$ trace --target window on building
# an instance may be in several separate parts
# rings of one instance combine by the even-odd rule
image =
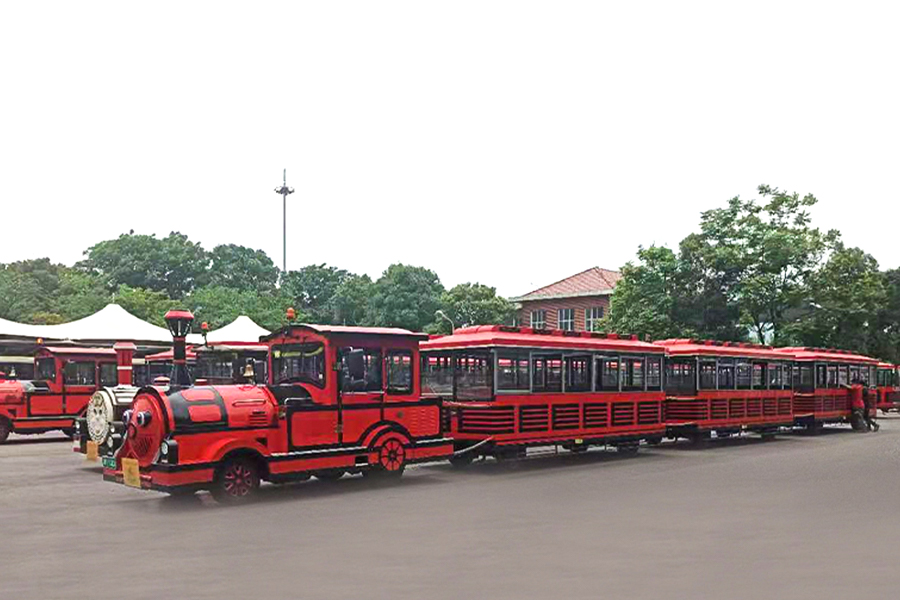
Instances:
[[[488,351],[470,352],[456,354],[456,386],[455,399],[460,400],[488,400],[492,399],[493,382],[492,357]]]
[[[546,310],[540,309],[542,310],[535,310],[531,311],[530,318],[530,324],[531,328],[536,329],[546,329]]]
[[[533,379],[532,390],[536,392],[562,392],[562,359],[560,355],[535,355],[532,360],[532,375]]]
[[[448,353],[423,353],[421,357],[421,387],[423,395],[453,396],[453,356]]]
[[[578,392],[591,391],[591,356],[567,356],[565,359],[566,391]]]
[[[604,308],[602,307],[593,307],[585,309],[585,331],[598,331],[600,322],[604,315]]]
[[[96,379],[96,366],[94,362],[67,362],[64,369],[64,382],[68,385],[95,385]]]
[[[530,372],[529,360],[529,356],[527,352],[498,352],[497,359],[497,390],[507,392],[515,391],[520,392],[530,390],[529,376]]]
[[[385,375],[386,373],[386,389],[389,394],[410,394],[412,390],[412,355],[411,351],[391,351],[387,353]]]
[[[344,392],[353,392],[382,391],[382,355],[380,349],[364,349],[363,359],[364,367],[364,377],[362,381],[351,382],[350,377],[349,368],[346,362],[346,357],[353,348],[349,347],[344,347],[339,350],[341,365],[341,390]]]
[[[118,368],[116,363],[100,363],[100,385],[112,387],[116,386],[118,382]]]
[[[701,360],[699,368],[700,368],[700,389],[711,390],[716,389],[716,375],[717,369],[715,360]]]
[[[648,356],[647,359],[647,386],[648,390],[660,390],[662,386],[662,359],[659,357]]]
[[[597,361],[598,366],[596,378],[597,382],[596,389],[604,391],[619,391],[619,361],[618,357],[600,357]]]
[[[561,330],[570,331],[574,331],[575,327],[575,310],[570,308],[558,309],[558,328]]]

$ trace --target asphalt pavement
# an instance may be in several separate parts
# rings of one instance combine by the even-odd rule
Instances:
[[[900,516],[900,417],[888,417],[878,433],[858,434],[843,426],[816,436],[788,435],[766,442],[754,437],[713,442],[703,449],[668,443],[627,458],[596,449],[580,456],[549,451],[511,466],[487,461],[459,471],[443,463],[410,468],[397,485],[379,485],[355,475],[330,484],[314,480],[287,486],[264,485],[255,503],[237,507],[218,507],[205,493],[186,500],[103,482],[98,465],[86,463],[61,436],[13,437],[0,451],[0,598],[218,598],[380,599],[385,598],[557,598],[776,599],[895,598],[900,594]]]

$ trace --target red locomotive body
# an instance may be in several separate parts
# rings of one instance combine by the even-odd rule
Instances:
[[[792,376],[792,386],[794,391],[793,408],[795,423],[806,427],[812,431],[816,430],[823,424],[829,422],[851,422],[852,409],[850,384],[860,384],[866,388],[875,383],[877,360],[872,358],[847,351],[816,348],[797,347],[795,348],[777,348],[776,352],[792,356],[795,361]]]
[[[452,451],[452,443],[442,435],[438,401],[420,397],[418,370],[418,341],[426,336],[400,329],[297,325],[262,338],[269,346],[269,385],[234,385],[160,388],[144,387],[134,398],[123,445],[115,456],[104,460],[104,479],[170,492],[209,488],[219,500],[234,501],[248,497],[262,480],[281,482],[315,476],[325,479],[338,478],[347,471],[399,476],[407,464],[445,457]]]
[[[877,408],[886,414],[892,410],[900,411],[900,378],[898,378],[898,366],[887,363],[881,362],[877,364],[876,379],[877,401]]]
[[[669,435],[700,441],[715,431],[717,435],[728,435],[746,430],[755,431],[767,436],[773,434],[781,427],[793,425],[791,378],[791,357],[783,353],[775,352],[771,347],[741,343],[702,341],[677,339],[656,342],[667,349],[666,376],[666,417]]]
[[[502,326],[479,326],[456,330],[453,335],[435,338],[421,344],[423,393],[444,399],[444,428],[452,434],[457,452],[452,462],[462,465],[482,453],[501,458],[521,456],[528,446],[554,444],[577,452],[593,444],[612,444],[624,451],[636,451],[641,439],[659,440],[664,436],[662,372],[664,349],[629,336],[581,332],[546,331]]]
[[[0,443],[6,440],[10,432],[28,434],[59,430],[71,435],[75,419],[83,413],[92,394],[102,385],[116,385],[117,377],[116,353],[113,349],[69,347],[41,347],[35,354],[35,379],[30,381],[0,379]]]

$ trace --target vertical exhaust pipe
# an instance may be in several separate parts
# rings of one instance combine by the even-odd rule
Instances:
[[[166,313],[165,318],[168,328],[173,337],[173,366],[170,381],[172,386],[188,387],[192,385],[192,379],[186,363],[186,337],[190,330],[194,317],[190,310],[171,310]]]

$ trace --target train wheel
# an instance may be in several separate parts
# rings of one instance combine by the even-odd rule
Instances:
[[[639,450],[639,442],[630,442],[626,443],[620,444],[616,446],[617,453],[627,456],[636,455]]]
[[[330,470],[318,471],[314,473],[317,479],[326,482],[333,482],[339,480],[347,472],[342,469],[332,469]]]
[[[467,452],[459,455],[451,456],[449,461],[453,467],[460,468],[464,468],[472,464],[475,458],[475,452]]]
[[[406,450],[401,441],[395,438],[391,438],[384,443],[380,448],[379,452],[377,472],[385,476],[398,478],[402,475],[406,465]]]
[[[259,487],[260,481],[257,465],[253,461],[239,457],[227,460],[218,470],[211,492],[214,498],[220,503],[235,504],[248,501],[255,493]]]
[[[6,441],[12,429],[10,421],[4,418],[0,417],[0,444]]]

